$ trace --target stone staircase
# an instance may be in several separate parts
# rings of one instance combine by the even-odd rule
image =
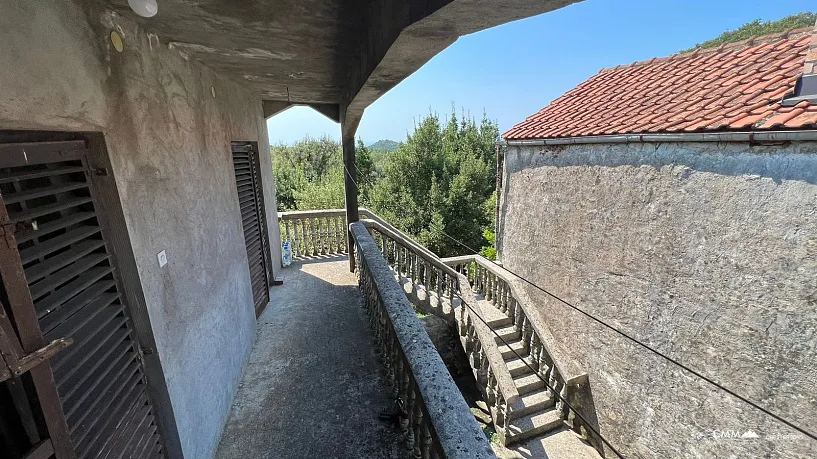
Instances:
[[[529,357],[530,353],[523,342],[521,335],[509,317],[480,296],[477,301],[483,316],[489,327],[498,334],[494,338],[504,360],[505,368],[520,396],[518,408],[510,415],[504,442],[506,446],[533,437],[564,428],[562,412],[556,408],[556,399],[545,383],[523,359]],[[501,366],[494,371],[504,371]]]
[[[590,419],[594,419],[593,406],[586,374],[560,349],[560,345],[549,332],[542,318],[527,313],[532,303],[513,275],[478,255],[472,255],[442,259],[374,215],[365,223],[397,281],[417,311],[443,319],[451,326],[456,326],[458,337],[499,438],[492,446],[499,458],[540,457],[551,459],[600,459],[600,441],[586,425],[583,416],[590,414]]]

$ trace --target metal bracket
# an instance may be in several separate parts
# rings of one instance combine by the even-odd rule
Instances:
[[[16,249],[17,247],[16,241],[14,235],[16,228],[15,224],[10,221],[6,216],[0,222],[0,238],[4,239],[6,244],[7,248],[12,249]]]
[[[61,350],[73,344],[73,339],[69,338],[60,338],[33,352],[20,358],[13,362],[9,362],[7,357],[3,359],[6,366],[11,374],[16,377],[23,374],[52,357]],[[2,371],[0,376],[4,376],[6,372]],[[1,382],[8,378],[0,379]]]

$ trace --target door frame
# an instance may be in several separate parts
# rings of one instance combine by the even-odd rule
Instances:
[[[171,459],[183,458],[183,451],[163,368],[156,349],[156,342],[148,311],[118,190],[114,172],[103,133],[91,132],[18,131],[0,130],[0,143],[39,142],[80,140],[85,141],[88,149],[87,162],[91,172],[89,179],[92,185],[92,195],[100,220],[100,225],[116,273],[115,278],[126,303],[125,311],[132,323],[133,339],[140,355],[148,393],[153,402],[154,420],[159,428],[166,456]]]

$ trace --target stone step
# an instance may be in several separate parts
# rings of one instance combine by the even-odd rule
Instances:
[[[511,415],[513,419],[517,419],[539,411],[544,411],[555,406],[555,399],[550,390],[546,388],[541,390],[525,394],[520,397],[523,406],[515,410]]]
[[[520,332],[516,330],[515,325],[510,325],[508,326],[494,329],[498,336],[494,336],[497,345],[503,345],[503,340],[508,343],[520,340],[521,336]]]
[[[528,355],[528,351],[525,349],[522,341],[517,341],[515,342],[509,342],[508,345],[502,344],[498,346],[503,358],[507,361],[513,360],[517,360],[520,358],[518,356],[522,357],[526,357]]]
[[[505,362],[508,371],[512,377],[516,377],[528,374],[532,374],[534,371],[520,359],[515,357],[513,359]]]
[[[589,444],[572,430],[564,426],[549,432],[545,435],[534,439],[531,439],[518,446],[528,450],[545,452],[548,459],[602,459],[598,452]]]
[[[544,382],[534,373],[515,378],[513,380],[519,394],[522,395],[530,393],[539,390],[544,389],[546,386]]]
[[[494,306],[489,302],[483,300],[478,302],[482,313],[482,317],[487,323],[490,328],[497,329],[509,326],[512,322],[510,318]]]
[[[561,414],[558,410],[548,410],[546,411],[534,413],[514,420],[508,425],[506,436],[506,445],[546,433],[564,426]]]

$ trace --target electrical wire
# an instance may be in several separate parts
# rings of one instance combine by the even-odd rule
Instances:
[[[745,403],[813,440],[817,441],[817,435],[748,399],[698,371],[693,369],[617,328],[605,322],[601,319],[578,307],[506,267],[491,260],[486,260],[515,276],[527,284],[533,287],[566,306],[578,312],[586,317],[621,336],[648,351],[660,357],[733,397]],[[472,255],[480,255],[478,251],[454,237],[443,231],[443,235],[470,251]],[[359,188],[357,182],[344,164],[346,176],[350,178],[358,190]]]

